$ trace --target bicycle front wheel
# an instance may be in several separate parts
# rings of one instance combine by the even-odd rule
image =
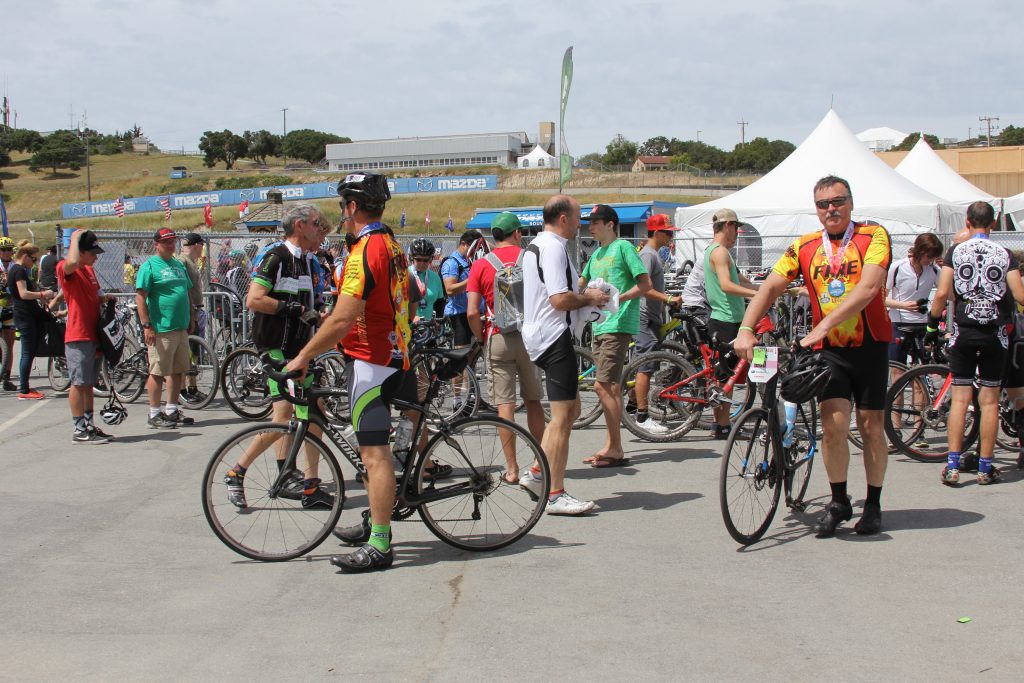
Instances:
[[[786,453],[786,475],[787,503],[801,505],[808,487],[815,456],[818,452],[819,430],[816,401],[813,399],[806,403],[798,405],[794,428],[792,445],[783,447]]]
[[[285,460],[296,435],[286,424],[261,424],[248,427],[225,441],[214,454],[204,471],[201,495],[204,514],[215,535],[232,550],[248,558],[263,561],[285,561],[301,556],[319,545],[336,526],[342,511],[344,483],[337,461],[321,440],[307,433],[292,470],[286,473],[286,482],[279,493],[272,492],[281,470],[277,462]],[[332,504],[305,507],[302,502],[302,481],[307,475],[321,479],[320,488],[332,496]],[[230,501],[226,475],[244,456],[257,452],[242,480],[242,498]]]
[[[51,356],[48,360],[47,372],[51,387],[54,392],[63,392],[68,390],[70,386],[70,379],[68,372],[66,358],[62,356]],[[2,354],[0,354],[0,367],[2,367]],[[0,338],[0,344],[5,343]]]
[[[148,353],[139,347],[138,343],[130,337],[126,337],[121,359],[118,364],[109,371],[115,394],[122,402],[131,403],[137,400],[144,391],[149,373],[148,360]]]
[[[947,381],[950,375],[949,367],[943,365],[924,365],[910,369],[894,382],[887,394],[885,416],[885,432],[892,446],[902,453],[915,460],[932,463],[945,462],[948,454],[948,420],[952,405],[952,388]],[[961,452],[966,452],[976,440],[979,428],[980,407],[975,394],[966,414]]]
[[[270,414],[272,409],[272,402],[259,354],[252,348],[244,347],[235,350],[230,353],[224,363],[221,376],[221,386],[225,399],[232,410],[240,416],[248,420],[262,420]]]
[[[419,515],[433,534],[454,547],[474,551],[494,550],[509,545],[526,535],[539,519],[546,505],[550,482],[548,463],[540,447],[527,430],[515,423],[498,418],[478,418],[461,419],[435,435],[428,444],[425,454],[419,460],[414,473],[418,494],[450,490],[452,496],[419,505]],[[539,497],[518,484],[518,476],[525,475],[532,465],[540,469]],[[436,482],[424,470],[436,461],[438,465],[452,467],[452,476]]]
[[[603,409],[595,388],[596,382],[596,363],[590,350],[578,345],[575,349],[577,359],[578,379],[578,389],[581,401],[581,410],[580,415],[575,421],[572,428],[579,429],[589,426],[602,414]]]
[[[753,408],[742,413],[735,423],[729,436],[721,463],[719,487],[721,512],[726,528],[734,540],[743,545],[749,545],[761,539],[770,525],[775,514],[783,487],[782,476],[783,469],[780,454],[776,452],[776,442],[768,432],[769,414],[765,408]]]
[[[194,410],[199,410],[207,406],[216,395],[219,373],[218,361],[214,350],[206,340],[196,335],[189,335],[188,340],[190,363],[189,371],[185,374],[185,381],[180,394],[180,401],[184,407]]]
[[[679,439],[697,425],[704,407],[707,403],[704,388],[707,382],[699,380],[680,386],[682,382],[697,374],[697,370],[688,362],[674,353],[666,352],[654,352],[636,357],[623,371],[622,389],[624,393],[624,406],[637,405],[636,394],[637,374],[644,373],[649,379],[649,388],[647,392],[648,420],[638,423],[636,413],[625,409],[621,423],[633,434],[645,440],[655,442],[665,442]],[[679,400],[683,398],[693,399],[689,401]]]

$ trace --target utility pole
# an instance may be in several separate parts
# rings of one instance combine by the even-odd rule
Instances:
[[[287,157],[284,151],[284,139],[287,134],[286,117],[286,113],[288,110],[288,108],[282,108],[283,119],[283,123],[282,130],[283,130],[282,137],[282,152],[284,159],[285,165],[287,162]]]
[[[750,123],[742,119],[737,123],[741,128],[741,145],[745,143],[745,127]]]
[[[992,121],[999,121],[999,117],[987,116],[979,116],[979,121],[985,124],[987,129],[987,146],[991,148],[991,141]]]
[[[698,128],[696,138],[696,142],[699,143],[700,141],[700,133],[703,132],[699,129]]]

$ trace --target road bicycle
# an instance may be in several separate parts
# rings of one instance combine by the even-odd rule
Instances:
[[[233,551],[257,561],[282,561],[299,557],[320,545],[338,524],[345,498],[344,479],[334,451],[339,452],[363,478],[366,474],[352,432],[322,416],[319,399],[342,396],[339,388],[314,385],[306,391],[294,383],[297,373],[282,373],[283,364],[263,356],[266,374],[290,389],[285,397],[295,405],[308,407],[308,416],[285,423],[251,425],[226,440],[212,456],[203,474],[201,496],[204,513],[215,535]],[[550,487],[549,465],[537,441],[520,425],[491,416],[432,421],[431,437],[422,453],[417,448],[395,453],[401,464],[392,519],[403,520],[416,511],[433,534],[451,546],[474,551],[496,550],[524,537],[541,517],[548,497],[535,495],[503,476],[513,468],[520,473],[533,465],[540,470],[542,492]],[[462,373],[480,351],[478,345],[456,350],[421,350],[422,355],[429,358],[430,382],[424,401],[393,400],[393,407],[426,416],[442,383]],[[314,471],[322,488],[335,497],[332,508],[304,508],[290,485]],[[244,473],[245,508],[229,503],[225,476],[245,453],[260,453]],[[409,443],[417,445],[428,420],[419,419]],[[436,482],[429,471],[450,466],[450,476]],[[323,437],[312,434],[311,425],[322,430]],[[305,457],[305,467],[299,462],[300,450]]]
[[[719,481],[720,507],[724,523],[731,537],[742,545],[749,545],[761,539],[773,521],[783,492],[787,508],[802,511],[807,507],[804,499],[818,447],[818,422],[816,401],[797,404],[793,429],[789,431],[781,401],[777,400],[777,387],[784,367],[788,370],[790,363],[780,359],[778,372],[764,384],[763,400],[761,407],[752,407],[743,412],[732,426],[721,462]],[[789,354],[790,360],[795,360],[797,353]]]

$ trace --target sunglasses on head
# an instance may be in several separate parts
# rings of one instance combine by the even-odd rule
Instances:
[[[834,198],[819,200],[815,201],[815,204],[818,209],[826,209],[830,206],[835,207],[839,207],[845,205],[849,198],[845,196],[834,197]]]

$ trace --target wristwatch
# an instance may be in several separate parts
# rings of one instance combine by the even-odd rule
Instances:
[[[152,329],[153,327],[152,323],[148,322],[144,323],[142,323],[142,328],[145,329]]]

